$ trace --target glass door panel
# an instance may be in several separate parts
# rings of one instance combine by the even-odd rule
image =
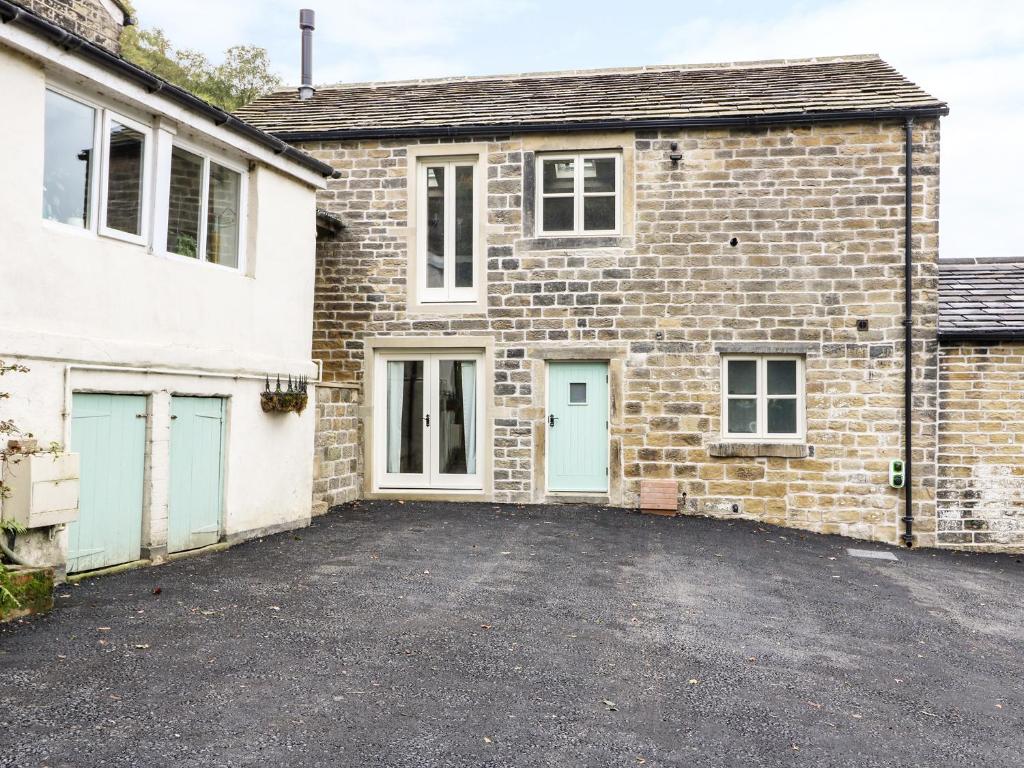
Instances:
[[[479,487],[477,442],[478,426],[478,396],[477,363],[472,359],[456,359],[434,358],[432,381],[436,382],[436,428],[432,437],[435,441],[433,480],[436,484],[446,487]]]
[[[403,485],[422,483],[425,475],[425,434],[427,427],[427,415],[424,411],[425,399],[425,376],[426,360],[388,360],[385,367],[384,394],[385,411],[384,440],[384,482]]]

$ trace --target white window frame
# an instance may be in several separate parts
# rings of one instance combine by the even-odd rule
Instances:
[[[245,273],[246,269],[246,243],[249,181],[247,166],[226,159],[222,156],[194,143],[175,136],[171,143],[172,148],[177,147],[202,159],[202,176],[199,221],[199,236],[197,246],[197,256],[194,258],[175,253],[167,248],[167,228],[160,236],[163,242],[155,243],[154,250],[173,260],[189,263],[197,263],[220,269]],[[239,225],[238,248],[238,266],[218,264],[208,261],[207,254],[209,185],[211,162],[240,174],[240,189],[238,217]],[[166,169],[161,169],[161,182],[169,188],[171,181],[172,152],[167,152]],[[169,195],[167,201],[167,215],[169,218]]]
[[[541,237],[612,236],[621,234],[623,213],[623,156],[621,151],[583,151],[572,153],[540,153],[536,154],[535,184],[536,236]],[[584,192],[584,161],[591,159],[615,159],[615,192]],[[615,201],[615,228],[608,230],[584,230],[584,200],[588,197],[613,197]],[[574,192],[544,194],[544,163],[553,160],[574,160]],[[546,198],[570,198],[574,198],[574,230],[544,231],[544,204]]]
[[[102,112],[100,136],[102,137],[100,171],[100,195],[96,202],[99,206],[98,217],[98,233],[103,236],[140,245],[147,245],[149,241],[151,219],[150,215],[153,181],[153,128],[108,108],[100,108]],[[140,231],[138,235],[121,231],[107,226],[107,204],[109,192],[110,144],[110,131],[112,122],[116,122],[140,133],[144,136],[142,182],[140,193]]]
[[[479,285],[483,277],[480,273],[480,223],[476,220],[480,213],[480,199],[482,182],[478,157],[424,156],[419,159],[416,175],[417,215],[417,243],[416,250],[417,294],[420,302],[426,304],[471,304],[479,301]],[[473,251],[472,255],[473,273],[473,284],[467,287],[455,287],[455,170],[458,166],[472,168],[473,180]],[[427,240],[428,236],[427,213],[427,167],[445,167],[444,224],[444,267],[445,283],[443,287],[427,288]]]
[[[45,226],[50,226],[79,235],[96,235],[99,227],[98,221],[100,213],[99,197],[101,180],[103,176],[103,161],[104,149],[103,132],[105,108],[61,87],[47,82],[46,90],[92,109],[94,113],[93,138],[93,147],[94,157],[90,167],[89,190],[89,208],[87,212],[88,226],[80,227],[60,221],[41,216]],[[45,146],[45,115],[43,141]]]
[[[762,442],[799,443],[805,441],[806,429],[806,401],[805,360],[803,356],[795,355],[755,355],[732,354],[721,357],[721,431],[723,438],[736,442],[751,441]],[[773,395],[769,398],[767,391],[767,365],[768,361],[796,361],[796,395]],[[796,401],[796,433],[767,433],[767,399],[792,399]],[[756,399],[757,432],[752,433],[732,433],[728,431],[728,404],[730,399]],[[756,365],[756,391],[754,395],[730,395],[728,391],[728,364],[733,361],[754,361]]]

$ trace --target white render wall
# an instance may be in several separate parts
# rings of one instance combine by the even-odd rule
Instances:
[[[0,359],[29,366],[29,374],[9,374],[0,381],[0,391],[12,392],[11,400],[0,401],[0,413],[36,436],[42,445],[67,440],[66,400],[72,390],[147,394],[152,441],[147,456],[143,546],[159,548],[166,540],[167,470],[170,394],[214,395],[228,397],[224,524],[228,539],[307,523],[310,517],[315,404],[311,387],[309,408],[302,414],[263,414],[259,400],[264,373],[316,374],[311,354],[315,241],[315,187],[240,155],[233,159],[250,162],[245,273],[149,252],[147,248],[72,230],[42,219],[44,97],[47,78],[41,65],[0,44],[0,80],[8,110],[4,124],[6,150],[0,180]],[[99,86],[79,85],[84,94],[103,94]],[[179,124],[176,129],[194,139],[196,132]]]

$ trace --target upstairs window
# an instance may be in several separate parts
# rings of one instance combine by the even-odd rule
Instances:
[[[155,252],[180,256],[234,269],[242,269],[244,260],[247,170],[206,151],[179,142],[172,132],[160,130],[101,106],[48,87],[45,102],[44,172],[42,218],[87,232],[152,247]],[[166,210],[152,211],[166,198]]]
[[[238,267],[241,247],[241,213],[243,202],[242,171],[229,168],[200,153],[175,145],[171,152],[169,209],[166,248],[169,253],[234,268]]]
[[[475,214],[477,189],[476,162],[469,160],[453,160],[449,161],[429,159],[421,162],[418,171],[417,276],[420,300],[424,302],[472,302],[478,299],[477,284],[480,276],[475,273],[476,255],[479,247]]]
[[[730,439],[785,440],[798,440],[804,437],[804,361],[799,357],[759,356],[730,356],[723,359],[723,401],[722,406],[723,436]]]
[[[538,234],[552,236],[595,235],[615,235],[621,231],[621,216],[622,158],[620,153],[585,153],[577,154],[538,155]]]
[[[95,107],[53,90],[47,90],[45,106],[43,217],[70,226],[142,244],[146,242],[148,224],[145,210],[150,178],[149,158],[151,131],[148,127],[108,110]]]

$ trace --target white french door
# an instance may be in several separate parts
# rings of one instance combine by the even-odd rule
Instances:
[[[374,382],[375,444],[375,471],[378,488],[482,489],[482,471],[481,466],[483,394],[482,356],[474,353],[443,352],[439,353],[382,353],[377,358]]]

